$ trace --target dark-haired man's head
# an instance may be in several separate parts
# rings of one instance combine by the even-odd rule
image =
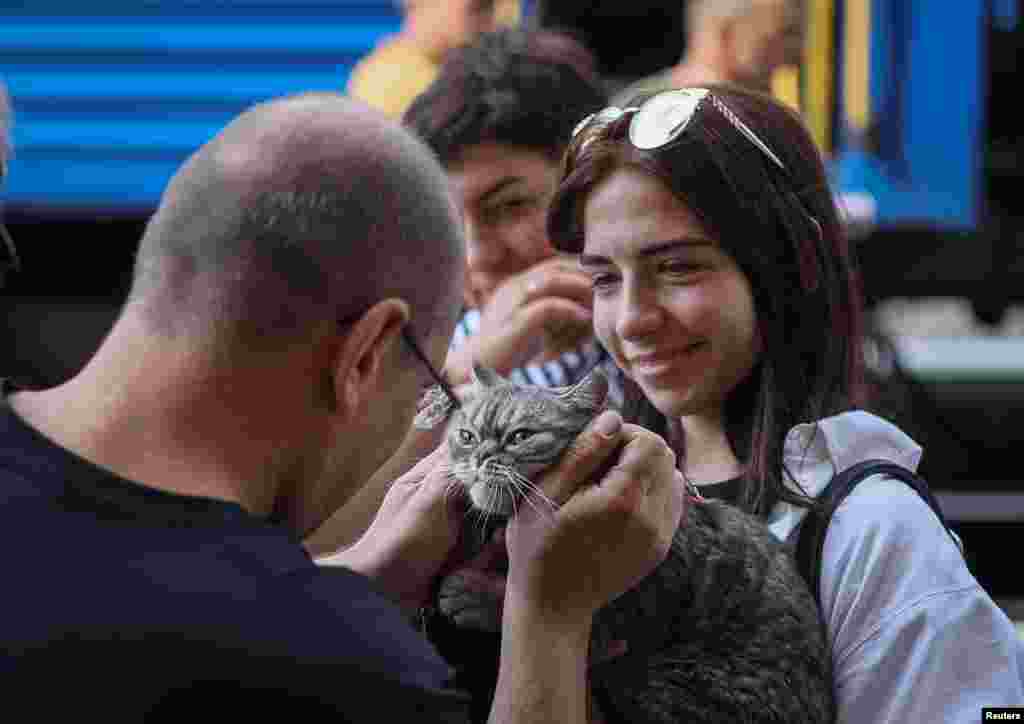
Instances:
[[[449,173],[466,223],[469,276],[466,303],[480,307],[504,280],[555,254],[545,234],[545,209],[557,183],[560,157],[578,120],[606,105],[607,97],[596,71],[596,63],[589,51],[568,36],[548,31],[507,29],[480,36],[475,42],[450,53],[432,85],[412,103],[402,120],[435,152]]]

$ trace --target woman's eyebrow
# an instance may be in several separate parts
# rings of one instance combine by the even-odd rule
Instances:
[[[636,258],[646,258],[677,250],[681,248],[692,248],[698,246],[712,245],[716,242],[709,238],[701,236],[688,236],[655,243],[642,248],[633,254]],[[581,254],[579,258],[579,266],[605,266],[612,263],[608,258],[598,255]]]

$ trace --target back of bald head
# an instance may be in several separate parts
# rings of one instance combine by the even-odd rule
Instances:
[[[443,170],[427,148],[402,128],[358,102],[333,94],[309,94],[272,101],[246,111],[188,160],[171,181],[140,243],[131,301],[141,306],[154,329],[164,334],[198,333],[223,344],[278,346],[326,322],[357,316],[382,298],[397,297],[409,302],[414,333],[425,336],[435,322],[451,316],[463,261],[463,241]]]

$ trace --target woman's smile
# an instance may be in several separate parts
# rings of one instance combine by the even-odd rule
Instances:
[[[705,342],[697,342],[688,346],[667,351],[658,351],[636,355],[630,358],[628,364],[629,370],[634,376],[653,380],[666,377],[677,371],[688,362],[692,362],[693,355],[698,352],[705,346]]]

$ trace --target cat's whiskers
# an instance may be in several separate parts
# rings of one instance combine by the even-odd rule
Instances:
[[[538,486],[510,466],[502,465],[499,470],[519,495],[513,495],[513,507],[517,497],[525,499],[537,512],[542,514],[552,512],[558,508],[553,501],[544,494]],[[543,502],[548,510],[543,510],[538,504],[536,498]]]
[[[526,495],[530,498],[538,498],[548,508],[548,512],[554,512],[558,507],[554,501],[544,494],[540,487],[524,476],[511,468],[511,472],[517,481],[525,490]]]

